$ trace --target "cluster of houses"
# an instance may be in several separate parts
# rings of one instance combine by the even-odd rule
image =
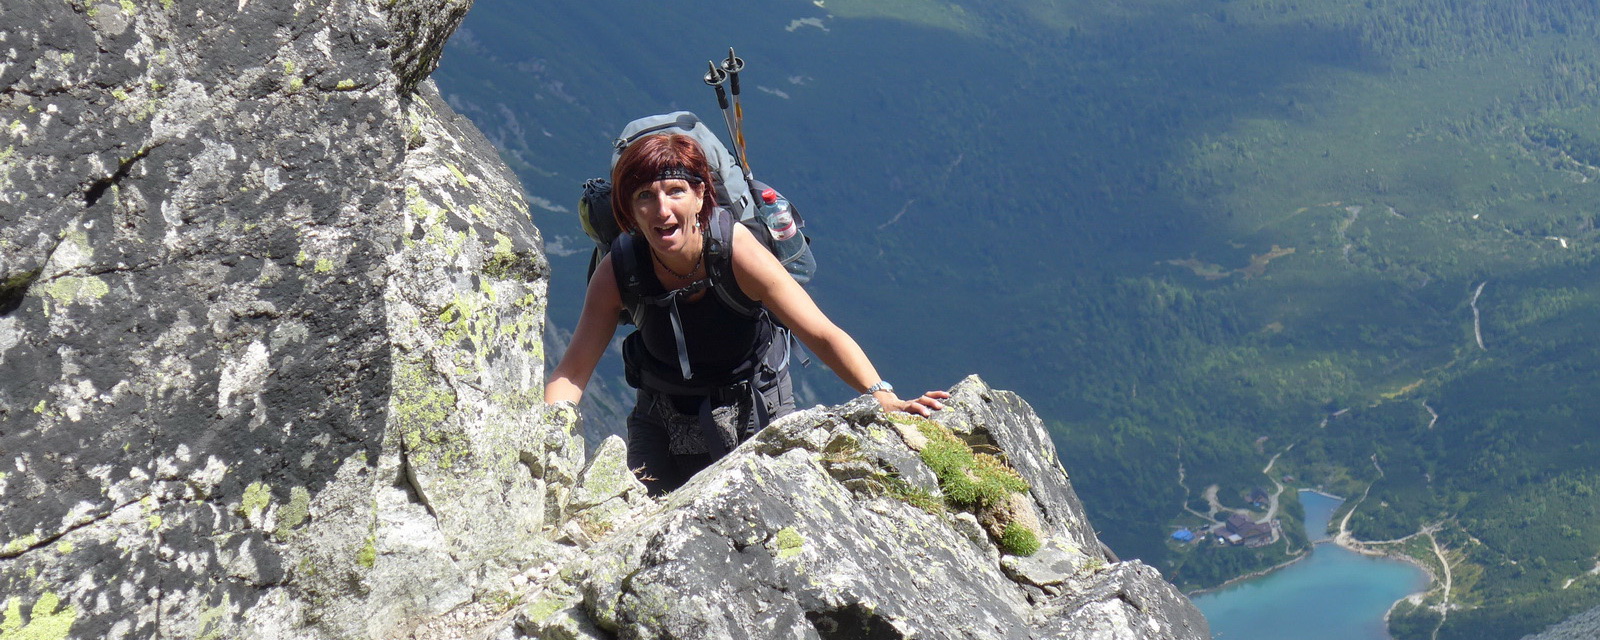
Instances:
[[[1181,529],[1170,536],[1175,540],[1184,543],[1203,541],[1209,536],[1215,537],[1218,545],[1243,546],[1247,548],[1258,548],[1275,542],[1279,537],[1279,521],[1275,519],[1269,523],[1256,523],[1245,515],[1234,513],[1224,522],[1202,530],[1198,533],[1187,528]]]

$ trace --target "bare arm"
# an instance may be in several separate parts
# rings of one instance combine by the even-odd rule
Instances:
[[[589,282],[583,308],[571,342],[559,363],[550,373],[545,393],[546,405],[564,401],[579,402],[600,358],[615,333],[622,304],[608,255],[599,262]]]
[[[859,344],[824,314],[809,295],[784,269],[775,257],[761,245],[746,227],[735,224],[733,243],[733,271],[739,287],[749,297],[762,303],[810,349],[846,383],[860,393],[882,380]],[[873,395],[885,410],[907,412],[925,416],[944,406],[938,400],[950,397],[945,391],[931,391],[911,401],[900,400],[892,391],[879,391]]]

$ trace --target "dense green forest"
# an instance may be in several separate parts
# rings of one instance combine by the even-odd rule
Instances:
[[[1297,539],[1255,551],[1171,546],[1166,534],[1197,521],[1186,509],[1212,484],[1225,506],[1244,507],[1242,494],[1276,480],[1349,497],[1351,534],[1436,562],[1415,543],[1423,530],[1446,551],[1455,582],[1441,616],[1442,591],[1390,619],[1396,638],[1517,638],[1600,603],[1600,475],[1594,469],[1600,390],[1600,185],[1600,4],[1592,0],[1185,0],[945,2],[833,0],[755,6],[710,2],[696,13],[640,1],[556,5],[479,0],[436,76],[450,101],[485,130],[525,181],[554,262],[552,322],[570,325],[579,300],[586,253],[571,210],[582,179],[604,173],[612,136],[633,116],[688,107],[719,126],[714,100],[698,75],[732,43],[748,61],[745,95],[753,169],[789,194],[808,216],[822,268],[812,293],[860,341],[899,388],[936,388],[972,371],[1024,395],[1052,425],[1063,462],[1102,536],[1121,555],[1145,559],[1183,586],[1200,587],[1283,561],[1305,545]],[[848,397],[811,371],[818,402]],[[1298,527],[1297,503],[1284,524]]]

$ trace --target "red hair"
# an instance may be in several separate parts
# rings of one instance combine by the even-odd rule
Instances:
[[[611,180],[613,187],[611,202],[613,216],[620,229],[636,233],[631,207],[634,193],[641,187],[655,181],[666,170],[680,167],[699,177],[704,188],[703,207],[699,216],[708,216],[716,204],[709,164],[699,144],[691,136],[675,133],[667,133],[647,136],[634,142],[624,150],[613,169]]]

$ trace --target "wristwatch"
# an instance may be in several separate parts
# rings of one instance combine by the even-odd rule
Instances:
[[[882,380],[869,387],[865,393],[869,395],[874,394],[880,391],[893,391],[893,387],[887,380]]]

